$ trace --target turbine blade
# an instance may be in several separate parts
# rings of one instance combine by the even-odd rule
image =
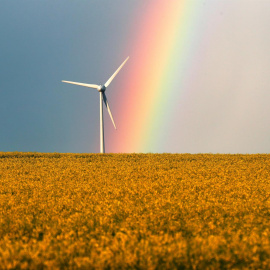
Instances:
[[[76,82],[62,80],[62,82],[76,85],[83,86],[91,88],[97,89],[100,87],[98,85],[92,84],[88,84]]]
[[[128,56],[126,59],[121,65],[109,79],[104,85],[106,86],[104,87],[108,87],[110,83],[111,83],[115,76],[116,76],[123,66],[127,61],[129,58]]]
[[[114,122],[112,114],[110,110],[109,104],[106,96],[104,92],[102,93],[103,97],[103,100],[110,116],[113,124],[116,130],[116,126]]]

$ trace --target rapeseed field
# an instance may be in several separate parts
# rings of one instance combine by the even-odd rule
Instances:
[[[52,154],[27,153],[0,153],[0,269],[270,269],[270,155],[174,154]]]

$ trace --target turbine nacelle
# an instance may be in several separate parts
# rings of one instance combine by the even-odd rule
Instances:
[[[105,85],[99,85],[99,88],[97,90],[100,92],[104,93],[106,89]]]

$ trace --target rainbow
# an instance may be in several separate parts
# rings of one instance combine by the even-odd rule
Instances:
[[[177,124],[176,119],[172,117],[174,109],[178,102],[185,94],[185,85],[192,82],[191,77],[192,73],[196,67],[192,66],[192,57],[199,57],[199,52],[198,39],[202,37],[198,35],[199,27],[200,11],[202,7],[201,2],[184,0],[182,1],[149,0],[142,3],[144,12],[139,19],[137,16],[133,24],[132,35],[125,46],[129,52],[130,59],[125,66],[125,78],[116,87],[121,90],[121,94],[117,99],[117,106],[113,112],[116,119],[118,130],[106,137],[106,144],[107,152],[117,153],[150,152],[159,152],[159,147],[167,138],[166,134],[173,120]]]

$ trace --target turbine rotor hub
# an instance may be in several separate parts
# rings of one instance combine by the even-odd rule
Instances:
[[[100,86],[98,90],[100,92],[105,92],[106,88],[104,85],[102,86]]]

